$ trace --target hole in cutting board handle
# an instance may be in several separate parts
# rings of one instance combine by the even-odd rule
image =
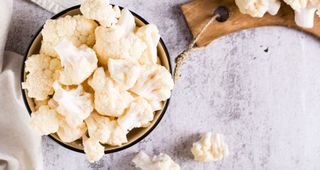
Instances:
[[[228,20],[229,16],[229,9],[227,7],[223,6],[219,6],[214,10],[213,14],[214,16],[217,15],[216,20],[219,22],[226,22],[224,21]]]

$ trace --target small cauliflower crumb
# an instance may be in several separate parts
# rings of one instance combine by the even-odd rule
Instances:
[[[72,142],[80,138],[86,133],[87,129],[87,128],[84,122],[77,126],[70,126],[66,121],[62,121],[57,132],[57,134],[62,141],[68,143]]]
[[[118,22],[118,18],[120,17],[120,10],[118,6],[111,7],[113,6],[111,5],[109,5],[109,0],[86,0],[81,4],[80,9],[81,12],[86,18],[95,20],[99,22],[99,24],[105,27],[110,27],[116,23]]]
[[[58,78],[58,73],[61,68],[60,62],[58,59],[49,57],[49,56],[38,54],[28,57],[28,58],[25,63],[25,70],[27,74],[26,77],[26,81],[22,83],[22,88],[27,90],[27,95],[32,98],[34,98],[37,100],[43,100],[47,99],[49,95],[52,95],[54,91],[53,90],[52,85],[54,81]]]
[[[157,56],[157,46],[159,42],[160,38],[159,30],[158,29],[156,25],[152,24],[148,24],[139,28],[138,29],[136,33],[137,36],[144,41],[144,42],[147,46],[144,51],[142,55],[139,60],[139,63],[142,64],[156,64],[157,62],[158,57]]]
[[[125,113],[125,114],[118,118],[118,122],[120,126],[124,129],[129,131],[133,129],[134,128],[142,127],[152,121],[154,116],[152,108],[148,101],[142,98],[139,98],[132,102],[130,106]]]
[[[166,154],[160,153],[159,155],[151,157],[144,152],[142,151],[140,151],[134,158],[132,161],[135,165],[136,167],[141,169],[142,170],[180,170],[180,166],[176,163]]]
[[[279,0],[235,0],[235,2],[239,9],[241,13],[251,15],[249,16],[256,17],[263,17],[266,12],[267,12],[272,15],[276,15],[278,12],[280,8],[281,4]]]
[[[94,100],[95,108],[99,114],[104,115],[117,117],[123,114],[124,110],[128,107],[133,98],[130,93],[126,92],[128,91],[123,90],[116,85],[109,76],[107,76],[103,68],[101,67],[97,69],[93,75],[92,79],[89,80],[88,83],[94,90],[95,91]]]
[[[146,48],[146,46],[144,42],[134,34],[135,22],[133,15],[126,9],[121,10],[121,16],[118,23],[114,26],[110,28],[107,28],[100,26],[95,30],[96,42],[94,48],[97,53],[100,64],[106,65],[109,58],[118,59],[125,59],[130,61],[137,62]]]
[[[98,60],[95,53],[92,49],[85,45],[82,45],[78,48],[74,46],[71,42],[65,39],[64,39],[57,43],[57,44],[54,48],[57,53],[59,56],[63,69],[61,73],[60,74],[59,80],[62,84],[67,85],[79,85],[91,75],[97,67]]]
[[[171,94],[171,90],[173,89],[174,83],[170,73],[166,68],[160,65],[154,64],[152,65],[146,65],[142,66],[141,73],[136,83],[130,90],[131,91],[149,100],[161,101],[165,100],[169,98]]]
[[[55,82],[53,86],[55,91],[53,98],[57,103],[58,105],[56,109],[57,110],[59,114],[63,115],[65,117],[66,121],[70,126],[75,127],[80,125],[84,122],[82,121],[87,118],[93,110],[93,106],[92,95],[89,93],[84,92],[82,87],[81,85],[79,86],[75,89],[67,90],[63,89],[59,83]]]
[[[84,151],[88,160],[92,163],[101,159],[104,154],[104,146],[99,143],[99,141],[94,138],[87,138],[86,135],[84,135],[82,141],[83,139],[83,143]]]
[[[203,134],[201,138],[198,142],[193,143],[193,147],[192,147],[191,151],[194,156],[194,159],[198,161],[210,162],[211,161],[217,161],[222,159],[227,156],[228,156],[229,152],[228,146],[224,141],[224,136],[218,133],[213,135],[212,134],[211,132],[206,132],[208,133]]]
[[[77,47],[83,44],[85,44],[92,48],[95,42],[95,37],[94,32],[97,25],[93,20],[86,19],[86,18],[80,15],[71,16],[67,16],[52,20],[53,19],[47,20],[41,32],[43,38],[40,53],[54,57],[57,57],[57,54],[54,49],[57,43],[63,39],[66,39],[70,41]]]
[[[46,135],[57,132],[59,127],[60,121],[60,120],[59,116],[55,110],[50,109],[47,105],[42,105],[44,106],[40,106],[40,107],[37,111],[32,113],[31,116],[31,120],[30,124],[33,130],[34,129],[38,134],[42,135]]]
[[[117,60],[113,59],[109,59],[108,64],[108,70],[110,74],[110,77],[115,81],[125,90],[126,90],[132,87],[136,82],[140,73],[141,68],[140,65],[126,60],[120,59]]]

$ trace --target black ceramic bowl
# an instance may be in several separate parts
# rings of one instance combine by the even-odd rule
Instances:
[[[119,151],[127,148],[132,146],[146,137],[158,124],[162,118],[165,113],[169,103],[169,99],[163,103],[163,108],[155,113],[154,119],[148,127],[144,128],[138,128],[134,129],[128,133],[127,137],[129,141],[121,146],[113,146],[105,145],[105,153],[110,153]],[[162,66],[166,67],[172,75],[171,64],[170,66],[169,54],[165,45],[161,38],[157,47],[158,57],[160,62]],[[41,45],[42,38],[41,31],[43,27],[41,27],[35,35],[28,48],[26,54],[25,52],[24,61],[30,56],[38,53]],[[84,153],[83,148],[82,141],[81,139],[73,142],[69,143],[62,142],[56,134],[51,134],[48,136],[61,145],[71,150],[79,152]],[[28,91],[21,88],[24,102],[29,113],[30,114],[35,111],[35,104],[34,99],[28,97]],[[79,5],[67,9],[55,15],[50,19],[54,19],[68,15],[72,15],[71,16],[80,14],[80,9],[79,11],[80,6]],[[133,12],[131,13],[135,16],[135,20],[137,27],[142,26],[148,24],[148,22],[138,15]],[[25,66],[23,62],[22,69],[22,73],[21,82],[24,82],[26,77]]]

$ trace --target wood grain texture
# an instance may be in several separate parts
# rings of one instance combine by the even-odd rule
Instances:
[[[233,0],[195,0],[185,4],[181,5],[181,10],[185,17],[187,23],[191,32],[194,37],[199,33],[201,29],[208,21],[212,16],[213,11],[219,6],[226,6],[230,11],[230,16],[228,20],[222,23],[218,22],[213,22],[208,28],[201,36],[197,42],[197,46],[204,46],[208,44],[213,40],[224,35],[246,29],[251,28],[265,26],[285,26],[290,27],[310,33],[320,38],[320,18],[315,16],[315,26],[311,29],[305,29],[297,26],[294,21],[294,12],[289,6],[282,2],[281,7],[277,15],[273,16],[269,14],[265,14],[263,18],[254,18],[248,15],[241,14]]]

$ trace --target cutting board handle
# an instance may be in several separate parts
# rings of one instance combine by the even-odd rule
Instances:
[[[196,41],[197,46],[204,46],[208,44],[212,41],[217,38],[231,33],[236,32],[247,29],[252,28],[264,26],[284,26],[293,28],[307,32],[312,34],[317,37],[320,37],[320,17],[315,17],[315,22],[313,28],[309,29],[302,28],[296,25],[294,21],[294,12],[289,6],[282,2],[281,7],[277,15],[273,16],[266,13],[263,18],[254,18],[248,15],[241,14],[233,0],[195,0],[185,4],[181,5],[181,10],[184,15],[190,30],[194,37],[198,34],[203,26],[209,21],[212,16],[215,9],[220,6],[226,6],[229,10],[229,18],[224,22],[213,22],[199,38],[197,42]]]

